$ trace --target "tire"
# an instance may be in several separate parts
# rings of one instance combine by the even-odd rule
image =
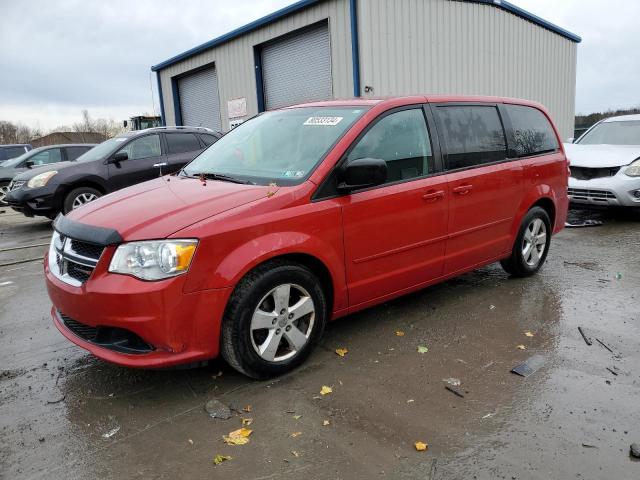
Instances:
[[[4,201],[4,197],[9,193],[8,189],[10,182],[0,182],[0,206],[5,206],[8,204]]]
[[[549,216],[543,208],[535,206],[531,209],[523,219],[510,257],[501,261],[501,265],[506,272],[515,277],[526,277],[535,274],[544,264],[549,251],[552,231]],[[534,235],[535,235],[537,243],[531,247],[531,241]],[[544,244],[540,243],[542,234],[544,234]]]
[[[102,196],[102,192],[90,187],[80,187],[74,189],[67,194],[63,203],[63,213],[66,215],[71,211]]]
[[[246,275],[236,287],[228,303],[222,323],[221,342],[221,354],[228,364],[241,373],[256,379],[265,379],[283,374],[297,367],[307,358],[322,336],[328,315],[326,295],[318,278],[307,268],[299,264],[275,259],[258,267]]]

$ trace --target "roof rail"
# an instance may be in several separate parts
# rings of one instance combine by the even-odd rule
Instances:
[[[178,126],[159,126],[157,127],[153,127],[136,131],[137,132],[142,132],[152,130],[196,130],[209,132],[216,133],[215,131],[209,128],[205,127]]]

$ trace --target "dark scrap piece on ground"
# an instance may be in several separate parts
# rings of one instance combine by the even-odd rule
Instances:
[[[606,344],[601,340],[598,338],[596,338],[596,341],[601,344],[604,348],[608,350],[609,352],[614,353],[612,349]]]
[[[586,334],[583,328],[579,326],[578,329],[584,340],[587,345],[591,346],[592,344],[592,339],[588,336]]]
[[[640,458],[640,444],[636,443],[632,443],[630,447],[630,453],[633,457],[638,458]]]
[[[539,369],[544,364],[545,360],[543,356],[537,354],[532,356],[524,362],[518,365],[510,371],[521,376],[526,377],[530,375]]]
[[[229,419],[232,415],[231,410],[228,406],[219,401],[215,399],[210,399],[205,405],[205,410],[209,415],[210,417],[225,420]]]
[[[464,398],[464,394],[456,388],[452,386],[448,385],[445,385],[445,389],[453,393],[457,396],[461,398]]]
[[[566,222],[565,225],[566,228],[578,228],[591,227],[600,226],[604,223],[603,222],[598,220],[592,220],[588,219],[578,223],[572,223]]]

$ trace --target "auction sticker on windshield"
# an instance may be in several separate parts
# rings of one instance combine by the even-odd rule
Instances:
[[[305,121],[303,125],[318,126],[335,126],[343,120],[343,117],[324,116],[318,117],[320,116],[313,116],[315,117],[310,117]]]

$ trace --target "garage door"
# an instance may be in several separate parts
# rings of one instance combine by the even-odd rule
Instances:
[[[182,119],[182,125],[197,127],[207,127],[217,131],[221,130],[220,106],[218,88],[218,83],[215,68],[210,68],[178,79],[178,88],[180,103],[180,108]]]
[[[328,99],[332,97],[331,57],[328,25],[325,24],[297,35],[288,37],[265,46],[262,51],[262,62],[265,103],[266,109],[272,109],[303,102]]]

